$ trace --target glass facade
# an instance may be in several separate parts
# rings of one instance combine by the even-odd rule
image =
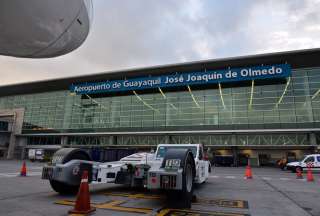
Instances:
[[[281,84],[257,85],[253,82],[249,86],[227,87],[223,84],[215,86],[211,89],[195,90],[187,88],[183,91],[167,92],[163,89],[157,93],[143,94],[133,93],[129,95],[95,98],[89,96],[71,95],[69,90],[2,97],[0,97],[0,109],[25,108],[23,128],[23,133],[37,133],[50,130],[56,132],[135,131],[171,129],[169,130],[200,129],[253,129],[310,128],[319,127],[320,123],[320,68],[294,69],[291,77]],[[224,135],[211,136],[172,136],[170,141],[176,143],[188,142],[216,143],[231,145],[230,136]],[[117,136],[117,143],[125,144],[144,143],[151,145],[166,141],[163,136],[142,136],[133,138],[129,136]],[[237,142],[244,145],[269,143],[273,143],[284,138],[277,138],[277,135],[260,136],[259,142],[251,135],[236,135]],[[107,145],[111,142],[109,138],[88,138],[70,137],[67,143],[91,143]],[[308,138],[306,134],[288,136],[282,143],[290,143],[291,139],[302,145]]]
[[[278,129],[319,128],[320,124],[320,68],[294,69],[292,75],[279,84],[268,83],[264,85],[257,85],[254,81],[245,86],[241,85],[231,87],[226,84],[216,85],[204,90],[197,90],[191,86],[179,91],[171,92],[161,89],[155,93],[142,94],[138,92],[132,92],[123,96],[117,95],[105,97],[93,98],[88,95],[73,95],[67,90],[0,97],[0,109],[24,108],[23,134],[38,134],[44,132],[67,132],[71,133],[76,132],[116,132],[145,131],[201,130],[205,129],[222,130]],[[307,146],[311,143],[310,133],[271,133],[249,134],[207,134],[180,135],[176,134],[168,135],[131,135],[75,136],[71,135],[65,141],[59,136],[27,136],[27,145],[55,145],[63,143],[70,146],[110,146],[114,145],[125,146],[154,146],[160,143],[201,143],[207,146]],[[315,133],[314,142],[319,144],[320,134]]]
[[[8,131],[9,130],[8,123],[9,122],[0,121],[0,132],[3,131]]]
[[[155,146],[161,143],[169,143],[180,144],[191,143],[196,144],[200,143],[206,146],[223,146],[230,147],[235,145],[240,146],[258,146],[256,147],[265,146],[307,146],[311,144],[307,133],[295,134],[285,134],[263,134],[247,135],[249,134],[234,135],[235,142],[232,141],[232,136],[228,135],[174,135],[169,137],[158,135],[140,135],[132,136],[128,135],[112,136],[72,136],[68,137],[66,145],[71,146],[109,146],[113,145],[126,146]],[[27,137],[27,145],[57,145],[61,143],[61,139],[58,137],[47,136],[43,137]]]

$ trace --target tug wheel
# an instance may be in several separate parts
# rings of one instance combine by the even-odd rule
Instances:
[[[75,148],[63,148],[59,150],[53,155],[53,158],[52,163],[59,163],[64,164],[72,160],[91,160],[91,159],[88,153],[83,150]],[[53,190],[59,193],[64,195],[69,194],[73,195],[78,193],[79,188],[80,184],[78,185],[70,185],[63,182],[57,181],[52,179],[49,181]]]
[[[191,208],[191,202],[192,204],[194,186],[195,170],[195,163],[194,158],[191,151],[187,149],[173,149],[169,149],[164,159],[164,165],[166,160],[169,159],[181,159],[180,168],[183,168],[182,179],[182,189],[180,190],[169,190],[167,193],[167,203],[169,207],[176,208]]]

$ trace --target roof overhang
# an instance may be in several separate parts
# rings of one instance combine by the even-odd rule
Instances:
[[[141,135],[139,136],[148,135],[211,135],[234,134],[259,134],[282,133],[304,133],[319,132],[320,128],[298,128],[294,129],[264,129],[242,130],[191,130],[179,131],[175,130],[167,131],[132,131],[110,132],[100,132],[78,133],[41,133],[25,134],[21,134],[17,136],[26,136],[24,137],[33,136],[114,136],[121,135],[125,136],[130,135]]]
[[[26,83],[9,85],[5,86],[0,86],[0,96],[45,92],[52,91],[65,90],[69,89],[70,85],[74,83],[95,82],[106,80],[113,80],[145,76],[151,75],[151,76],[171,73],[176,72],[182,73],[186,72],[190,72],[198,70],[213,70],[222,69],[230,67],[243,67],[256,65],[277,64],[281,64],[285,63],[290,64],[293,69],[302,68],[308,68],[320,66],[319,58],[320,54],[320,48],[314,49],[298,50],[292,51],[271,53],[225,58],[189,62],[176,64],[171,64],[151,67],[139,68],[124,70],[112,71],[101,73],[71,77],[32,82]]]

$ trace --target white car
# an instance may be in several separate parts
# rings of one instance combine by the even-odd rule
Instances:
[[[286,169],[293,171],[291,172],[296,172],[297,169],[300,169],[301,171],[306,170],[309,165],[311,169],[314,170],[320,170],[320,154],[313,154],[305,156],[305,158],[300,161],[287,163],[286,167],[288,168]]]
[[[33,162],[34,161],[43,161],[44,159],[44,150],[42,149],[29,149],[28,154],[28,156],[29,160]]]
[[[175,204],[175,207],[181,207],[186,208],[190,207],[193,194],[194,183],[202,183],[206,181],[211,170],[211,166],[209,161],[205,159],[202,144],[160,144],[154,154],[148,153],[138,153],[125,157],[118,161],[105,163],[93,162],[85,151],[78,149],[67,148],[61,149],[54,154],[51,165],[44,166],[42,176],[43,179],[48,179],[53,189],[60,193],[73,193],[77,192],[81,178],[81,174],[83,170],[88,170],[89,174],[89,182],[93,184],[114,183],[134,187],[143,187],[152,190],[163,190],[167,192],[169,201],[168,203]]]

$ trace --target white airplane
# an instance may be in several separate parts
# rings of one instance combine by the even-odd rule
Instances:
[[[86,39],[90,29],[92,10],[92,0],[0,0],[0,55],[29,58],[46,58],[59,56],[71,52],[80,46]]]

